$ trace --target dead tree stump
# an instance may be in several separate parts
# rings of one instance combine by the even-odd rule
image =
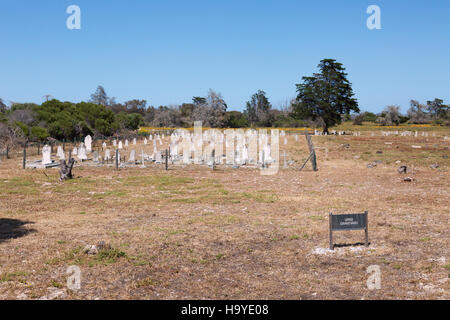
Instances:
[[[67,165],[65,160],[60,160],[60,181],[68,180],[73,178],[72,171],[75,161],[75,159],[71,157]]]

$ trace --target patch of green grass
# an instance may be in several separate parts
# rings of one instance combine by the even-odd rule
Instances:
[[[130,256],[129,258],[128,256],[128,261],[134,265],[135,266],[148,266],[152,263],[140,257],[136,256]]]
[[[180,229],[178,230],[172,230],[168,232],[168,235],[173,235],[180,234],[185,232],[185,230]]]
[[[299,236],[297,235],[292,235],[288,238],[291,240],[295,240],[299,239]]]
[[[38,194],[40,191],[37,184],[29,177],[15,177],[17,178],[5,179],[0,179],[0,188],[3,194],[14,195],[21,195]]]
[[[156,176],[135,176],[124,178],[123,182],[125,186],[144,186],[146,187],[151,186],[155,186],[157,190],[168,190],[169,187],[177,186],[181,186],[187,184],[193,183],[195,179],[183,177],[177,177],[166,175],[158,175]]]
[[[123,257],[126,257],[126,253],[117,249],[113,248],[109,249],[104,249],[99,251],[95,257],[95,260],[102,263],[107,264],[111,264],[117,262],[117,260]]]
[[[309,216],[308,219],[310,219],[314,221],[320,221],[324,220],[324,217],[320,216]]]
[[[52,280],[50,285],[53,287],[58,288],[62,288],[63,286],[63,285],[55,280]]]
[[[111,197],[116,198],[124,197],[128,196],[128,193],[124,191],[107,191],[103,193],[98,193],[93,195],[93,198],[98,199],[103,199],[107,197]]]
[[[0,282],[15,281],[21,281],[20,277],[25,277],[31,274],[31,273],[28,272],[19,271],[15,272],[3,273],[0,275]]]
[[[189,260],[193,263],[206,264],[209,262],[207,260],[201,259],[193,258]]]
[[[136,284],[137,287],[145,287],[154,286],[158,283],[156,281],[150,278],[145,278],[145,279],[138,282]]]
[[[418,239],[423,242],[426,242],[431,240],[431,237],[425,237]]]
[[[396,263],[398,264],[393,264],[393,266],[392,267],[397,270],[400,270],[402,268],[402,264],[400,264]]]
[[[240,195],[244,198],[255,200],[256,202],[263,203],[273,203],[277,201],[278,199],[278,197],[276,195],[272,194],[267,194],[266,192],[262,193],[257,192],[255,193],[244,192]]]
[[[221,254],[217,254],[215,257],[216,260],[220,260],[224,258],[225,255],[220,253]]]

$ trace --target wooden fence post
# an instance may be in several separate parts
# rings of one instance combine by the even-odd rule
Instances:
[[[26,154],[27,142],[24,143],[23,156],[23,169],[27,168],[26,167]]]
[[[332,214],[330,211],[329,216],[329,234],[330,238],[329,243],[329,248],[330,250],[334,250],[332,228]]]
[[[168,170],[168,151],[169,150],[165,149],[165,170]]]
[[[311,156],[311,161],[313,169],[313,171],[318,171],[316,157],[314,146],[312,142],[311,136],[310,136],[308,132],[305,133],[305,134],[309,149]]]

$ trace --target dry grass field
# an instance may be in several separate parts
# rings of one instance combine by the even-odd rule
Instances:
[[[308,154],[305,139],[301,136],[298,142],[290,135],[288,145],[280,144],[280,155],[284,150],[296,163],[283,170],[283,159],[279,172],[272,176],[262,176],[257,168],[233,168],[222,165],[213,170],[204,166],[170,166],[166,172],[163,165],[147,164],[147,168],[129,167],[117,171],[112,167],[76,163],[73,180],[60,183],[57,169],[21,169],[21,158],[0,161],[0,299],[361,299],[450,299],[449,223],[450,203],[450,140],[444,139],[450,132],[442,130],[429,137],[369,136],[318,136],[312,138],[317,150],[319,171],[313,172],[309,163],[301,173],[299,167]],[[354,213],[369,211],[369,248],[358,244],[364,240],[363,230],[335,233],[335,243],[342,244],[333,251],[328,250],[328,213]],[[67,290],[67,266],[78,265],[81,270],[81,290]],[[381,272],[381,290],[368,290],[366,283],[369,276],[366,271],[370,265],[379,265]],[[101,242],[110,245],[94,255],[83,253],[83,247]],[[406,165],[411,169],[405,176],[396,172],[399,165]],[[382,161],[375,168],[367,168],[367,164],[376,160]],[[407,176],[413,178],[412,182],[402,181]]]

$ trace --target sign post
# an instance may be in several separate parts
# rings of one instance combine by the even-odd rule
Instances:
[[[329,216],[329,223],[330,245],[330,250],[334,250],[333,237],[333,231],[359,230],[365,230],[365,245],[367,246],[369,245],[368,238],[368,210],[363,213],[353,214],[347,214],[333,215],[330,211]]]

